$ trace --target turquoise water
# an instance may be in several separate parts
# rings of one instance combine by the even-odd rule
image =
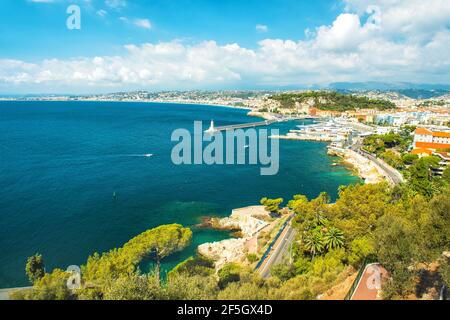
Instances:
[[[246,115],[246,111],[219,107],[163,104],[79,102],[0,102],[0,287],[14,287],[28,284],[23,270],[27,257],[37,252],[44,254],[47,270],[81,264],[95,251],[102,252],[121,245],[134,236],[150,228],[167,223],[180,223],[186,226],[193,226],[205,215],[227,216],[233,208],[256,204],[262,196],[289,198],[300,192],[314,198],[323,190],[336,197],[338,185],[358,182],[345,168],[331,166],[333,160],[326,155],[326,145],[321,143],[290,141],[280,141],[280,173],[275,176],[260,176],[258,166],[174,166],[169,158],[174,144],[170,140],[172,130],[179,128],[192,129],[194,120],[202,120],[207,127],[211,118],[219,125],[256,121]],[[195,230],[192,247],[164,261],[168,268],[193,254],[198,244],[228,238],[229,234],[208,230]],[[286,132],[298,123],[290,122],[271,126]]]

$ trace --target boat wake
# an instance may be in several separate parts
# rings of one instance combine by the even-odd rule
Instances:
[[[124,156],[131,157],[141,157],[150,158],[154,156],[153,154],[128,154],[130,155],[126,155]]]

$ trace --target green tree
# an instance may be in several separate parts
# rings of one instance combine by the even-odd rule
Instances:
[[[264,207],[265,205],[265,209],[271,213],[276,213],[278,214],[280,210],[280,206],[282,202],[283,203],[284,200],[282,198],[274,199],[269,199],[265,197],[266,198],[262,198],[260,202]]]
[[[392,133],[388,133],[390,134],[383,135],[382,138],[387,149],[388,148],[393,148],[397,146],[401,143],[402,139],[402,137],[398,134]]]
[[[152,256],[156,264],[156,268],[155,273],[159,280],[161,260],[176,252],[181,251],[189,245],[192,239],[192,232],[189,228],[184,228],[180,225],[175,224],[173,225],[168,225],[159,227],[151,230],[144,234],[149,244],[148,251],[152,253]]]
[[[296,273],[295,266],[290,264],[285,263],[281,263],[276,265],[272,267],[270,271],[271,275],[276,277],[283,281],[283,282],[288,280],[296,276]]]
[[[328,250],[340,248],[344,246],[344,242],[345,238],[343,232],[335,227],[331,227],[326,233],[323,238],[324,244],[324,245]]]
[[[165,286],[166,287],[167,297],[170,300],[212,300],[217,299],[217,295],[219,291],[218,283],[214,276],[193,275],[189,276],[184,274],[177,274],[169,277]]]
[[[136,273],[132,273],[134,274],[122,276],[105,289],[104,300],[134,300],[132,301],[141,300],[161,300],[166,299],[167,296],[165,291],[161,286],[156,275],[140,275]]]
[[[251,263],[255,263],[255,262],[259,261],[259,259],[257,255],[252,253],[250,253],[246,255],[246,257],[247,261]]]
[[[182,250],[189,245],[192,238],[192,231],[188,228],[183,228],[181,225],[175,224],[158,227],[147,231],[137,236],[129,241],[121,248],[112,250],[101,255],[97,253],[89,257],[86,265],[82,267],[83,279],[88,282],[95,281],[100,287],[110,281],[113,281],[125,275],[131,274],[136,271],[140,262],[147,257],[154,260],[156,265],[155,272],[159,277],[161,260],[174,253]]]
[[[386,151],[380,155],[382,159],[384,159],[387,163],[393,167],[398,169],[402,169],[403,168],[403,164],[402,157],[397,153],[391,150],[388,150]]]
[[[219,270],[218,274],[219,280],[219,287],[223,289],[224,288],[230,283],[232,282],[236,282],[240,280],[241,267],[238,264],[234,263],[230,263],[228,264],[227,264]]]
[[[409,181],[412,189],[420,194],[425,196],[431,198],[434,193],[432,179],[433,181],[432,171],[430,171],[434,168],[438,168],[440,162],[439,158],[434,156],[420,158],[414,165],[409,168],[409,173],[410,177]]]
[[[448,184],[450,184],[450,167],[447,167],[444,171],[442,177],[443,181]]]
[[[27,259],[27,261],[25,269],[27,275],[31,283],[33,283],[45,276],[45,268],[44,261],[42,255],[38,254],[35,254]]]
[[[413,290],[413,279],[414,273],[410,271],[414,264],[414,257],[417,256],[417,240],[415,231],[411,222],[404,216],[404,212],[399,212],[386,215],[379,220],[377,230],[375,234],[376,244],[376,251],[379,261],[389,272],[391,276],[391,280],[387,286],[385,292],[387,298],[392,298],[396,296],[400,297],[405,296]]]
[[[365,258],[374,253],[374,248],[373,241],[372,241],[366,237],[362,237],[364,238],[360,238],[353,240],[350,244],[350,253],[348,257],[349,263],[354,266],[358,266]]]
[[[39,279],[36,280],[32,289],[18,291],[12,294],[11,298],[17,300],[73,300],[77,298],[72,291],[68,289],[67,282],[70,276],[70,274],[66,272],[59,269],[55,269],[52,273],[48,274],[48,273]]]
[[[411,165],[415,163],[419,159],[418,155],[416,155],[409,153],[407,153],[402,156],[402,160],[405,165]]]
[[[361,238],[373,233],[376,227],[377,221],[383,215],[390,210],[391,202],[391,190],[386,183],[348,186],[340,189],[339,198],[330,210],[329,218],[333,221],[333,225],[343,231],[348,242],[350,242],[357,238]]]
[[[303,240],[303,245],[306,251],[307,251],[311,254],[313,259],[316,254],[318,254],[322,253],[324,249],[324,245],[323,234],[318,231],[315,230],[308,232],[304,235]]]

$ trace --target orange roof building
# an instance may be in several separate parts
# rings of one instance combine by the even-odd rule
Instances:
[[[433,152],[433,151],[428,149],[422,148],[416,148],[411,151],[412,154],[422,156],[431,156]]]
[[[414,146],[415,154],[419,154],[423,153],[423,148],[433,152],[440,149],[446,149],[450,148],[450,132],[438,131],[433,131],[426,128],[419,128],[415,130],[414,141]]]

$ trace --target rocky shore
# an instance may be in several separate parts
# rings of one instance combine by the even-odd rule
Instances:
[[[350,166],[358,175],[360,177],[365,180],[365,184],[374,184],[379,183],[385,180],[382,170],[373,162],[352,150],[348,149],[329,148],[328,153],[329,155],[342,157],[344,163]]]
[[[229,217],[221,219],[214,218],[204,221],[203,226],[209,226],[216,229],[223,230],[239,231],[241,238],[235,239],[229,239],[217,242],[203,244],[198,247],[198,253],[207,258],[214,260],[217,271],[227,263],[243,261],[248,253],[257,253],[257,238],[259,233],[269,225],[270,213],[266,211],[263,206],[253,206],[234,210]]]

